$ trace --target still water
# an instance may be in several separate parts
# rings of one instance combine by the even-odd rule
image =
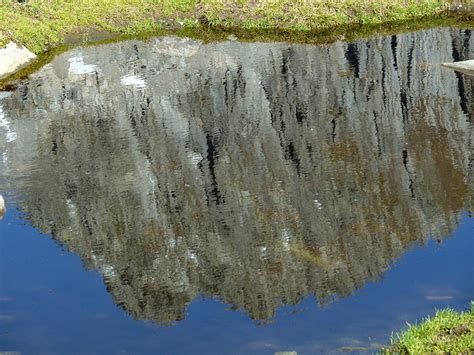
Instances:
[[[296,351],[300,354],[339,352],[373,352],[389,342],[391,332],[446,305],[463,311],[474,296],[474,239],[472,154],[474,79],[439,66],[443,62],[474,58],[474,37],[470,30],[438,28],[412,33],[318,46],[277,43],[241,43],[232,41],[205,44],[195,40],[169,37],[78,48],[60,55],[9,92],[0,93],[0,192],[5,196],[8,210],[0,224],[0,351],[15,351],[27,354],[242,354],[273,354],[280,351]]]

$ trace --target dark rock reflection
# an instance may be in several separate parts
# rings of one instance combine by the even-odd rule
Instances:
[[[391,263],[412,245],[432,238],[441,240],[456,227],[463,211],[472,211],[472,138],[473,80],[440,66],[441,62],[473,57],[474,42],[469,30],[435,29],[416,33],[322,46],[226,42],[207,44],[185,39],[165,38],[144,42],[132,41],[77,49],[59,56],[0,100],[1,184],[12,192],[31,223],[82,257],[86,267],[99,269],[115,302],[136,318],[168,323],[185,318],[187,304],[199,295],[215,297],[247,312],[255,320],[271,319],[280,305],[296,303],[311,294],[322,304],[349,295],[370,280],[378,280]]]

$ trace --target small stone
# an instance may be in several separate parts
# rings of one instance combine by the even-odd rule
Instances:
[[[226,38],[230,41],[237,41],[238,38],[233,34],[231,34]]]

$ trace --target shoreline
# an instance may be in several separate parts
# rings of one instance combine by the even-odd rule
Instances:
[[[465,0],[394,0],[389,3],[385,0],[307,0],[303,1],[285,0],[133,0],[110,0],[106,2],[96,2],[92,0],[75,1],[59,0],[54,1],[34,0],[21,1],[9,0],[0,9],[0,49],[12,41],[27,48],[37,55],[58,45],[80,40],[85,41],[103,35],[130,35],[135,36],[160,30],[171,30],[213,28],[224,30],[257,30],[306,33],[328,31],[343,27],[372,26],[413,21],[429,18],[444,17],[452,15],[463,16],[468,20],[474,21],[474,6]]]
[[[61,0],[47,10],[49,15],[43,18],[38,13],[46,10],[38,7],[36,15],[30,11],[38,3],[44,3],[37,0],[31,0],[24,4],[11,4],[0,10],[0,60],[3,52],[4,62],[0,71],[0,90],[5,90],[12,81],[23,78],[40,68],[58,54],[75,47],[94,45],[132,39],[146,39],[157,36],[175,36],[188,37],[206,42],[230,40],[249,41],[270,41],[311,44],[322,44],[334,42],[339,40],[348,41],[380,35],[387,35],[442,26],[474,28],[474,5],[460,6],[460,1],[432,0],[415,1],[409,0],[406,8],[391,8],[386,18],[380,16],[385,13],[379,7],[383,0],[375,0],[370,2],[375,8],[369,6],[349,18],[335,16],[335,20],[321,23],[315,22],[318,17],[297,19],[291,17],[292,11],[285,15],[279,14],[281,21],[277,23],[274,20],[275,13],[263,13],[266,17],[258,19],[243,5],[230,7],[237,11],[229,18],[228,10],[211,9],[205,7],[175,10],[155,19],[156,12],[139,13],[140,7],[152,0],[145,0],[132,6],[135,0],[112,0],[113,5],[128,6],[137,11],[132,18],[113,25],[112,19],[108,25],[99,23],[108,19],[107,13],[86,23],[76,22],[71,26],[60,29],[55,28],[56,22],[48,23],[50,16],[65,16],[61,21],[69,18],[62,13],[56,13]],[[38,22],[40,26],[49,26],[51,31],[36,31],[34,22],[27,24],[21,21],[17,25],[6,24],[8,12],[13,10],[19,11],[20,17],[24,14],[24,19]],[[8,59],[9,54],[7,45],[11,47],[13,43],[24,46],[24,53],[20,55],[15,54]],[[175,3],[193,3],[194,0],[180,0]],[[322,13],[314,16],[330,16],[324,8]],[[288,4],[288,0],[276,0],[276,3],[284,3]],[[161,0],[165,5],[174,2],[170,0]],[[18,62],[13,71],[10,62]],[[348,0],[337,0],[343,4]],[[297,8],[298,13],[306,11]],[[18,50],[14,51],[10,53],[21,53]],[[206,6],[210,0],[204,0]]]

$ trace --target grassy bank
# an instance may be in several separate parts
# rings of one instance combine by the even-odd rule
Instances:
[[[426,319],[420,325],[410,325],[408,329],[392,338],[392,347],[386,352],[417,354],[439,353],[460,354],[470,354],[474,353],[474,304],[472,301],[470,311],[458,313],[450,309],[441,310],[436,313],[435,317]]]
[[[411,20],[438,16],[445,13],[452,6],[453,0],[265,0],[89,0],[28,0],[21,2],[14,0],[0,0],[0,48],[11,40],[26,46],[35,53],[41,53],[45,50],[63,43],[85,41],[112,34],[130,35],[134,36],[166,29],[174,30],[211,28],[228,29],[271,30],[291,32],[303,32],[326,31],[334,28],[361,25],[373,26],[385,23],[402,22]]]

